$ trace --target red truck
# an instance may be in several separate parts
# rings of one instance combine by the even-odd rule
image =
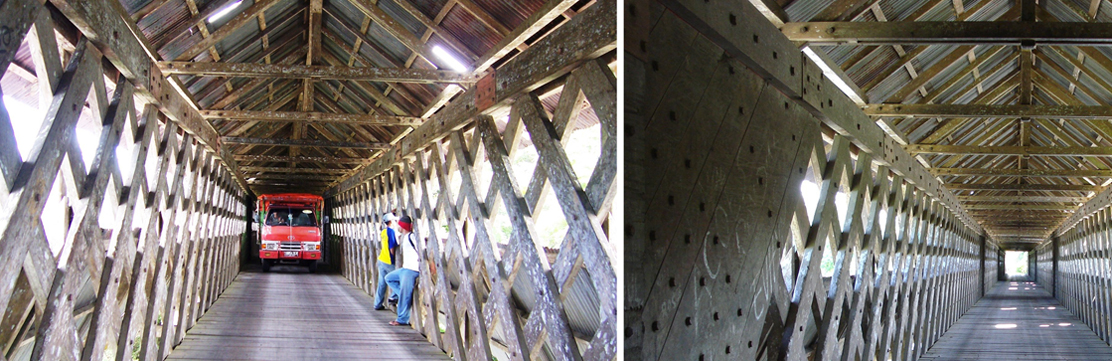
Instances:
[[[315,272],[321,257],[322,226],[328,219],[322,216],[323,210],[323,198],[317,195],[293,193],[259,195],[256,220],[259,224],[259,255],[265,273],[275,264],[294,264],[307,266],[310,272]]]

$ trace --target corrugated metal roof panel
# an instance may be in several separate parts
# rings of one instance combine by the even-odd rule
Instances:
[[[477,19],[465,10],[457,6],[451,10],[445,18],[441,26],[450,35],[465,45],[472,53],[479,54],[483,54],[489,51],[500,39],[500,37],[492,36],[493,32]]]
[[[800,22],[809,21],[819,14],[835,1],[833,0],[796,0],[784,7],[784,11],[787,15],[790,22]]]

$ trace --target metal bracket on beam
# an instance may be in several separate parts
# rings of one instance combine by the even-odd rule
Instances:
[[[494,105],[496,92],[495,71],[492,71],[477,82],[476,87],[477,94],[475,100],[475,104],[478,109],[486,109]]]

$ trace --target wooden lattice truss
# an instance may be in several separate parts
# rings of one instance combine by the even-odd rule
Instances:
[[[917,360],[996,280],[998,247],[931,173],[885,132],[770,23],[749,20],[763,16],[752,4],[682,0],[641,3],[626,8],[628,65],[631,69],[626,96],[626,300],[626,358],[648,360],[699,359],[794,360]],[[810,209],[800,188],[805,181],[815,183],[817,203]]]
[[[613,265],[615,245],[610,244],[607,224],[617,187],[617,80],[605,59],[590,60],[571,71],[556,90],[560,94],[553,114],[549,116],[535,90],[555,77],[539,75],[561,68],[543,65],[550,57],[527,53],[505,67],[535,74],[513,78],[518,82],[534,82],[537,86],[522,86],[507,81],[496,98],[510,104],[505,125],[462,105],[443,112],[454,117],[439,127],[426,123],[390,154],[364,170],[368,176],[346,181],[330,199],[336,222],[337,246],[343,248],[344,275],[370,294],[377,279],[376,258],[382,214],[393,209],[415,217],[419,235],[429,241],[422,251],[424,262],[420,282],[414,326],[456,359],[485,360],[498,353],[514,359],[609,360],[617,356],[617,280]],[[579,182],[564,148],[586,101],[599,120],[601,151],[586,185]],[[569,225],[554,260],[539,244],[535,221],[546,192],[553,195]],[[606,0],[556,33],[600,35],[596,40],[578,36],[583,55],[600,54],[594,47],[610,48],[607,35],[583,30],[606,24],[615,13]],[[540,158],[530,179],[518,179],[509,160],[524,147],[532,147]],[[533,49],[565,57],[569,38],[539,44]],[[498,214],[505,214],[513,230],[508,240],[494,236],[493,223]],[[489,167],[493,177],[484,183],[479,176],[478,167]],[[440,327],[454,331],[440,334]],[[440,122],[435,115],[429,122]]]
[[[234,176],[204,144],[204,132],[182,127],[193,126],[189,113],[180,111],[181,98],[175,93],[163,93],[165,77],[133,76],[153,65],[145,57],[125,58],[119,50],[136,43],[134,38],[111,36],[127,29],[120,18],[89,15],[120,14],[102,2],[83,2],[60,9],[67,19],[78,25],[79,34],[55,25],[52,6],[33,1],[8,1],[0,6],[0,20],[6,32],[0,53],[0,69],[7,69],[21,44],[32,46],[41,94],[50,104],[37,137],[30,153],[23,157],[16,148],[12,123],[31,120],[12,117],[0,107],[0,232],[0,279],[0,308],[5,310],[0,340],[4,359],[98,360],[162,359],[238,273],[240,237],[245,229],[243,191],[234,181]],[[74,134],[79,119],[93,119],[100,127],[95,154],[83,156]],[[75,40],[70,50],[63,50],[54,36],[57,31]],[[130,156],[118,157],[117,147],[129,149]],[[97,49],[113,49],[107,56]]]

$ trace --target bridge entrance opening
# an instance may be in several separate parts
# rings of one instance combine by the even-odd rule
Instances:
[[[1009,279],[1016,277],[1026,277],[1030,274],[1028,268],[1029,262],[1029,255],[1028,251],[1005,251],[1005,267],[1006,273]]]

